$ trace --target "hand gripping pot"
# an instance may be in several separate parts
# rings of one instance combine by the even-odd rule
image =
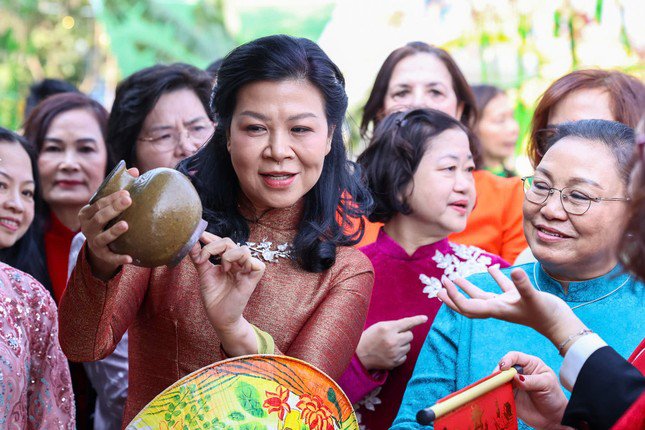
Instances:
[[[176,170],[168,168],[157,168],[149,171],[136,178],[129,174],[126,169],[123,159],[106,178],[90,200],[90,205],[104,197],[123,189],[128,191],[132,200],[132,205],[106,225],[106,229],[122,220],[128,223],[128,230],[109,245],[110,250],[118,254],[131,255],[134,265],[143,267],[174,266],[184,258],[197,241],[207,226],[206,222],[201,219],[202,207],[200,199],[190,180],[184,175]]]

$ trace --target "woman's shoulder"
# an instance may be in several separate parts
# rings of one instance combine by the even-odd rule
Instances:
[[[373,274],[374,270],[370,259],[361,251],[353,247],[347,246],[339,246],[337,249],[336,261],[332,267],[333,270],[340,273],[341,272],[356,274],[368,272]]]
[[[47,306],[55,306],[52,298],[49,292],[43,287],[41,283],[32,276],[27,273],[1,262],[0,263],[0,278],[3,284],[9,284],[4,287],[9,289],[20,298],[31,303],[35,302],[40,303],[44,302]]]
[[[494,265],[498,265],[503,268],[510,266],[511,265],[498,255],[488,252],[483,249],[473,245],[460,244],[453,242],[448,242],[452,253],[462,261],[476,263],[483,267],[489,267]],[[479,270],[482,272],[486,272],[486,270]],[[470,276],[468,274],[463,276]]]

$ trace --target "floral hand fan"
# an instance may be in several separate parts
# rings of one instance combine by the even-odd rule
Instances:
[[[145,429],[173,430],[196,429],[231,430],[351,430],[358,429],[356,417],[348,399],[336,383],[324,373],[308,363],[288,356],[266,355],[249,355],[218,362],[198,370],[176,382],[154,398],[133,420],[127,427],[128,430]]]

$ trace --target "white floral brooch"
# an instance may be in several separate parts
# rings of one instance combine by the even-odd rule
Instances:
[[[284,258],[291,259],[291,244],[285,243],[276,246],[276,249],[273,249],[273,243],[265,239],[261,242],[246,242],[245,244],[250,250],[253,257],[263,260],[266,262],[277,262],[279,258]]]

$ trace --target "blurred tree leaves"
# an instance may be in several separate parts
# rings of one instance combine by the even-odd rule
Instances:
[[[200,67],[205,67],[216,59],[221,57],[234,47],[234,42],[225,29],[222,0],[204,0],[197,2],[158,0],[142,0],[135,2],[128,0],[95,0],[98,19],[104,23],[110,37],[112,51],[117,59],[122,77],[141,69],[159,63],[185,62]]]
[[[89,59],[93,57],[88,55],[94,38],[94,22],[91,11],[85,0],[70,0],[62,2],[31,0],[22,0],[18,2],[10,0],[0,0],[0,125],[14,130],[21,126],[24,101],[30,84],[45,77],[63,78],[78,85],[85,75]],[[67,19],[64,26],[63,19],[70,15],[74,20]]]
[[[158,63],[185,62],[203,67],[227,53],[235,44],[223,25],[223,11],[222,0],[202,0],[189,2],[182,0],[139,0],[135,2],[128,0],[0,0],[0,126],[17,129],[23,121],[24,100],[32,83],[45,77],[65,79],[91,93],[98,93],[106,87],[105,76],[111,74],[106,71],[110,49],[118,62],[119,73],[107,85],[138,70]]]

